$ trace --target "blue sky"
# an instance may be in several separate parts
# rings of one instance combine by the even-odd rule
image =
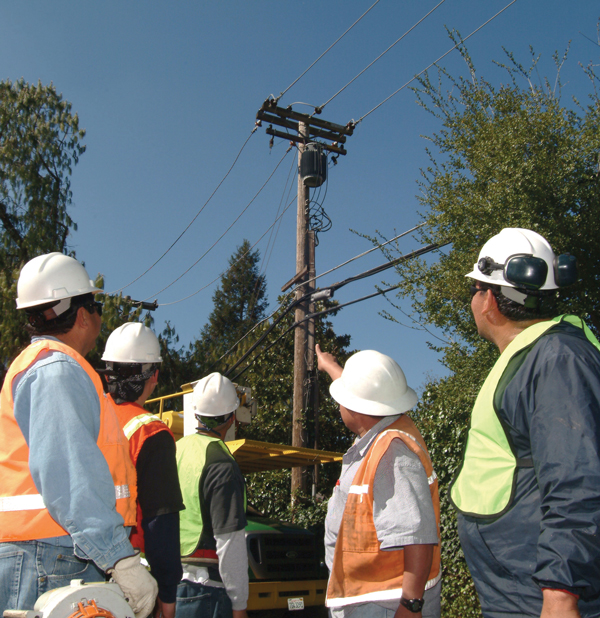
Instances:
[[[0,6],[0,79],[52,82],[79,115],[87,149],[72,175],[73,203],[70,213],[79,226],[69,242],[92,276],[102,272],[109,293],[128,284],[154,263],[186,228],[226,174],[253,129],[256,112],[267,97],[282,92],[373,4],[374,0],[227,0],[202,2],[42,1],[3,0]],[[367,240],[352,232],[393,236],[419,223],[417,198],[420,169],[427,165],[426,137],[440,128],[435,119],[416,105],[414,93],[406,88],[361,121],[346,146],[348,153],[331,169],[323,206],[333,222],[332,230],[321,235],[316,255],[317,273],[323,272],[372,247]],[[197,261],[245,209],[282,159],[289,144],[279,139],[271,150],[263,127],[253,134],[226,180],[185,234],[155,267],[123,291],[136,299],[157,299],[156,330],[169,320],[185,344],[198,335],[211,310],[215,283],[185,301],[177,302],[211,283],[226,267],[228,258],[245,237],[254,245],[273,223],[279,208],[294,197],[287,179],[295,174],[296,150],[289,153],[262,191],[222,240],[179,281],[159,293]],[[527,65],[530,44],[542,57],[538,74],[554,76],[552,54],[572,45],[563,73],[563,102],[587,92],[587,81],[577,63],[600,62],[596,25],[600,12],[597,0],[518,0],[466,43],[480,75],[498,83],[506,77],[491,61],[503,59],[503,45]],[[457,28],[464,37],[506,6],[510,0],[446,0],[420,25],[325,107],[321,118],[340,124],[359,119],[451,47],[444,27]],[[329,52],[283,96],[279,104],[306,113],[324,103],[436,5],[436,1],[409,2],[382,0]],[[351,334],[356,349],[374,348],[394,357],[405,370],[409,384],[419,389],[427,375],[443,375],[443,369],[426,343],[434,340],[429,333],[388,322],[378,313],[389,306],[382,297],[347,307],[333,320],[337,332]],[[259,242],[272,310],[281,286],[295,274],[296,202],[283,215],[276,233]],[[384,262],[376,252],[318,280],[319,285],[328,285]],[[342,303],[371,293],[382,278],[374,277],[342,288],[335,298]],[[455,75],[465,70],[456,50],[439,63]],[[400,245],[405,253],[418,247],[416,240],[406,237]]]

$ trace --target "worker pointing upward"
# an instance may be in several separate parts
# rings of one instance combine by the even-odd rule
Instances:
[[[326,602],[333,618],[376,618],[394,617],[439,618],[441,584],[438,482],[423,439],[407,413],[417,402],[416,392],[408,386],[402,369],[392,358],[373,350],[364,350],[353,355],[342,368],[331,354],[322,351],[317,344],[318,369],[327,372],[332,379],[330,394],[339,403],[342,421],[358,438],[344,456],[340,478],[329,501],[325,526],[325,559],[330,572]]]
[[[0,399],[0,613],[7,609],[32,609],[38,597],[48,590],[68,585],[72,579],[103,581],[107,572],[119,584],[138,618],[144,618],[152,611],[157,590],[156,583],[143,566],[128,539],[127,527],[135,524],[135,471],[129,457],[128,446],[115,413],[105,397],[99,376],[84,358],[93,348],[101,327],[102,305],[94,300],[94,294],[99,292],[80,263],[60,253],[51,253],[33,258],[21,269],[17,289],[17,308],[26,312],[32,342],[12,363],[5,379]]]

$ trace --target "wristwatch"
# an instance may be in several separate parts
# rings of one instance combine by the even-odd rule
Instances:
[[[408,609],[410,612],[417,613],[421,612],[424,605],[424,599],[409,599],[402,597],[400,600],[400,604]]]

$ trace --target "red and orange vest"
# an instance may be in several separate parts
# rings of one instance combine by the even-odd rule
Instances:
[[[352,604],[395,600],[401,598],[404,569],[404,550],[381,551],[373,516],[373,484],[378,464],[394,439],[401,439],[412,452],[416,453],[424,467],[429,481],[429,486],[438,528],[438,540],[440,517],[438,483],[425,443],[417,428],[409,417],[402,415],[399,419],[382,431],[375,439],[357,471],[350,489],[336,543],[332,569],[328,585],[326,605],[330,607],[342,607]],[[434,549],[432,565],[425,589],[431,589],[441,578],[440,558],[440,542]]]
[[[99,376],[84,358],[69,346],[58,341],[44,339],[31,344],[13,361],[6,376],[0,396],[0,506],[0,542],[33,540],[68,535],[67,531],[51,517],[34,483],[29,470],[29,448],[14,416],[13,382],[16,377],[34,364],[40,355],[52,351],[62,352],[77,361],[93,382],[100,404],[100,427],[97,444],[108,464],[115,487],[116,509],[123,518],[125,527],[135,525],[136,484],[135,469],[129,456],[127,443],[115,413],[105,397]]]
[[[146,439],[162,431],[167,431],[175,441],[172,433],[165,423],[158,417],[148,412],[141,406],[134,402],[128,403],[116,404],[110,395],[107,396],[113,406],[125,435],[129,442],[129,453],[134,466],[137,466],[137,460]],[[142,512],[138,502],[137,507],[137,520],[130,536],[130,541],[133,547],[145,552],[144,536],[142,526]]]

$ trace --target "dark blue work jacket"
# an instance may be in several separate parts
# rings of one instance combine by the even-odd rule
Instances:
[[[582,330],[572,325],[561,323],[512,359],[500,381],[494,404],[500,420],[504,426],[516,457],[533,460],[533,467],[518,469],[513,503],[507,512],[495,519],[458,516],[461,543],[479,595],[485,618],[540,616],[542,604],[542,587],[566,589],[580,595],[579,608],[583,618],[600,616],[600,411],[600,354],[587,340]]]

